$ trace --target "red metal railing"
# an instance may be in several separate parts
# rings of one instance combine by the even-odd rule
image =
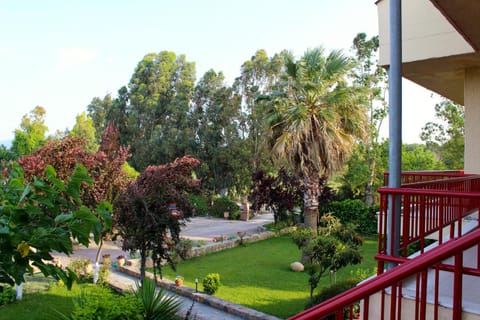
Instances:
[[[436,233],[439,243],[443,243],[445,234],[450,238],[461,233],[462,219],[480,207],[480,176],[471,175],[460,178],[455,178],[414,183],[409,184],[400,188],[391,188],[383,187],[378,190],[381,196],[379,223],[379,245],[378,256],[379,262],[378,271],[383,270],[383,261],[395,262],[396,257],[389,257],[386,252],[387,246],[387,238],[393,241],[396,236],[395,228],[387,231],[387,209],[388,197],[399,198],[401,205],[401,212],[397,212],[393,207],[391,214],[394,222],[397,215],[401,215],[400,244],[398,255],[406,257],[409,245],[419,241],[419,251],[423,252],[425,244],[425,238]]]
[[[432,300],[433,310],[429,310],[428,319],[439,319],[440,293],[441,279],[445,278],[439,272],[453,272],[453,279],[450,288],[452,295],[450,318],[454,320],[460,320],[462,315],[462,282],[464,274],[480,276],[478,260],[475,268],[467,268],[463,266],[463,253],[468,249],[477,245],[480,241],[480,228],[462,237],[454,239],[438,246],[413,259],[407,261],[399,266],[362,283],[356,287],[290,318],[292,320],[340,319],[353,319],[358,318],[369,319],[411,319],[420,320],[427,319],[427,301]],[[413,278],[415,293],[415,297],[408,300],[403,298],[405,279]],[[360,314],[354,314],[351,306],[363,300]],[[453,264],[446,263],[445,259],[454,257]],[[433,294],[428,295],[428,288],[433,288]],[[429,271],[434,276],[428,276]]]
[[[465,175],[463,170],[447,170],[443,171],[409,171],[401,173],[401,185],[412,183],[429,181],[436,180],[452,178],[457,177],[461,177]],[[384,186],[388,185],[389,172],[384,172]]]
[[[425,319],[427,307],[427,290],[434,288],[434,299],[428,303],[433,305],[434,320],[438,318],[439,302],[439,289],[444,282],[440,276],[440,272],[453,272],[454,283],[450,286],[453,290],[451,307],[453,314],[452,319],[460,319],[462,308],[462,279],[465,274],[480,277],[480,245],[476,250],[477,257],[475,267],[464,267],[462,251],[476,244],[480,241],[479,218],[474,222],[476,231],[463,237],[462,231],[463,219],[480,208],[480,175],[462,175],[462,172],[443,172],[439,173],[429,172],[406,173],[405,176],[416,177],[401,179],[408,183],[399,188],[380,188],[381,201],[379,221],[379,250],[377,255],[379,275],[371,280],[290,319],[333,319],[332,315],[337,319],[355,319],[353,303],[363,300],[363,308],[360,316],[364,319],[369,319],[369,315],[376,314],[370,319],[402,319],[402,309],[414,310],[414,317],[411,313],[404,319]],[[387,239],[395,239],[395,228],[387,230],[386,216],[389,196],[401,202],[401,210],[397,213],[393,207],[391,212],[394,222],[396,216],[400,214],[400,250],[393,256],[386,254]],[[406,308],[402,297],[404,292],[403,283],[414,273],[415,290],[413,294],[414,308]],[[425,253],[426,237],[436,235],[439,246]],[[419,244],[419,255],[411,259],[407,258],[409,246],[416,242]],[[400,265],[383,274],[385,261]],[[374,307],[372,310],[370,300],[373,294],[380,292],[381,299],[373,303]],[[441,262],[447,257],[454,257],[451,263]],[[433,280],[427,281],[433,271]],[[473,236],[476,240],[470,240]]]

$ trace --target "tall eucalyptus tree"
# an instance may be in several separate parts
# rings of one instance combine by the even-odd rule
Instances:
[[[365,33],[358,33],[353,42],[353,49],[357,63],[353,73],[354,83],[359,86],[363,87],[365,100],[367,108],[367,116],[366,135],[359,147],[362,155],[368,167],[368,177],[365,186],[365,203],[370,206],[374,204],[374,191],[375,180],[377,173],[377,160],[380,148],[379,135],[382,123],[386,116],[388,111],[386,99],[385,97],[387,88],[387,73],[378,63],[376,56],[379,45],[379,36],[374,36],[368,39]]]
[[[232,88],[227,85],[222,71],[217,73],[213,70],[208,70],[196,85],[193,97],[190,119],[194,132],[195,142],[194,155],[199,158],[202,162],[199,172],[206,187],[215,192],[234,188],[239,192],[245,188],[245,181],[250,175],[250,170],[248,158],[245,154],[245,142],[240,136],[239,130],[241,111],[238,95],[234,94]]]
[[[126,125],[133,130],[126,131],[129,135],[128,143],[132,146],[132,164],[137,169],[142,169],[152,163],[167,163],[185,154],[185,139],[188,135],[187,118],[189,105],[193,92],[195,80],[195,64],[187,61],[185,56],[166,51],[147,54],[138,64],[130,81],[128,95],[129,103],[126,110],[128,115]]]
[[[284,68],[285,57],[291,56],[288,52],[284,51],[269,58],[266,51],[262,49],[257,51],[251,59],[244,62],[241,67],[241,75],[236,78],[233,86],[236,93],[240,98],[242,107],[243,120],[241,124],[242,136],[247,142],[249,151],[251,154],[251,162],[252,172],[261,169],[269,159],[268,154],[270,153],[266,149],[265,136],[266,128],[264,106],[257,100],[259,96],[270,94],[280,79],[280,76]]]

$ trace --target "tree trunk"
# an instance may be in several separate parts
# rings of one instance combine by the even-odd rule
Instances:
[[[103,245],[103,235],[100,239],[99,245],[97,251],[95,260],[95,264],[93,282],[96,284],[98,280],[99,276],[99,261]]]
[[[304,206],[304,227],[314,230],[315,236],[317,233],[318,222],[319,212],[319,203],[318,199],[320,191],[319,184],[319,175],[317,174],[305,178]]]
[[[320,193],[319,182],[319,175],[317,174],[305,178],[304,206],[304,227],[312,230],[315,236],[318,235],[319,202],[318,199]],[[310,261],[310,257],[306,253],[304,249],[302,249],[301,262],[304,264]]]
[[[142,280],[145,278],[146,268],[147,250],[141,249],[140,252],[141,259],[140,268],[140,281],[144,281]]]
[[[20,301],[21,299],[22,301],[23,295],[23,283],[22,283],[16,286],[16,300]]]
[[[373,187],[375,175],[376,164],[375,159],[372,158],[374,157],[370,157],[369,162],[369,170],[370,174],[367,183],[365,191],[365,203],[367,206],[371,206],[374,204]]]

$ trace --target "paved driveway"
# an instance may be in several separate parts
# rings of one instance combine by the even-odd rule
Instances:
[[[237,235],[237,232],[246,232],[247,234],[258,233],[258,228],[273,221],[273,214],[261,214],[248,221],[237,221],[214,218],[198,217],[191,218],[182,229],[180,236],[194,240],[203,240],[208,242],[213,240],[213,237],[222,236]],[[68,257],[63,254],[54,254],[60,261],[64,265],[68,265],[70,258],[75,257],[89,258],[91,261],[95,261],[98,247],[92,242],[88,248],[80,246],[76,249],[72,256]],[[112,257],[113,262],[118,255],[124,255],[129,256],[129,254],[121,250],[121,242],[105,241],[102,250],[102,254],[110,253]]]
[[[273,214],[264,214],[256,216],[252,219],[248,221],[226,220],[217,218],[195,217],[190,219],[190,222],[187,222],[186,226],[182,227],[181,236],[194,240],[199,240],[212,241],[213,237],[222,236],[237,235],[237,232],[245,232],[249,234],[258,233],[258,229],[264,225],[273,222]]]

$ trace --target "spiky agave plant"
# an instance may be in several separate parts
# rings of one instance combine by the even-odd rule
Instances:
[[[141,283],[136,281],[136,289],[134,293],[135,297],[138,299],[142,306],[143,319],[148,320],[169,320],[174,318],[178,311],[181,305],[181,302],[173,296],[168,296],[163,288],[157,289],[155,282],[149,278],[144,278]]]

